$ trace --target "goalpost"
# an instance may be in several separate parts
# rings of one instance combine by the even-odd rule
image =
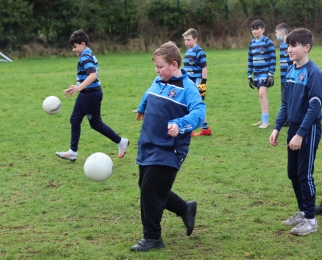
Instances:
[[[0,55],[4,58],[2,60],[0,57],[0,62],[12,62],[12,60],[1,52],[0,51]]]

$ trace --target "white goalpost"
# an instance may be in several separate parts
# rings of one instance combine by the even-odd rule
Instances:
[[[1,52],[0,51],[0,56],[3,56],[1,57],[3,58],[0,57],[0,62],[12,62],[12,60]]]

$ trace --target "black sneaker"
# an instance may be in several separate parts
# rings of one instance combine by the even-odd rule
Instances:
[[[162,238],[158,239],[148,239],[142,238],[138,243],[130,248],[131,251],[137,251],[144,252],[148,251],[152,249],[153,250],[163,248],[165,247],[165,243],[164,245]]]
[[[322,202],[320,205],[315,208],[315,215],[317,215],[322,214]]]
[[[197,202],[195,201],[187,201],[187,205],[188,207],[185,215],[183,216],[182,217],[184,223],[186,227],[186,232],[187,236],[190,236],[194,228],[195,222],[196,210],[197,206]]]

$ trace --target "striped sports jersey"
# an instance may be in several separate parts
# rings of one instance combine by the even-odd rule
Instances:
[[[319,122],[321,118],[322,88],[321,89],[322,81],[322,73],[316,64],[310,60],[306,64],[298,68],[295,65],[291,65],[287,71],[286,76],[286,81],[284,85],[284,89],[282,99],[282,105],[276,120],[275,129],[280,130],[286,120],[293,124],[301,125],[300,126],[298,133],[302,138],[311,126],[311,125]]]
[[[288,44],[285,42],[280,44],[280,69],[281,83],[284,84],[285,82],[285,80],[286,72],[289,66],[293,64],[293,61],[290,60],[289,55],[287,50],[288,48]]]
[[[268,73],[274,74],[276,65],[276,58],[275,47],[273,41],[267,37],[263,35],[259,41],[255,38],[251,41],[249,45],[248,58],[248,76],[254,74],[254,81],[261,80],[266,80],[268,76]]]
[[[93,54],[90,48],[86,48],[81,54],[78,62],[77,71],[76,86],[80,85],[88,76],[90,74],[94,72],[97,74],[97,79],[85,88],[87,89],[99,87],[101,86],[98,77],[98,62],[96,58]]]
[[[190,48],[186,51],[183,62],[184,64],[184,69],[187,71],[189,78],[202,78],[202,68],[206,67],[207,65],[206,59],[206,55],[202,48],[201,48],[196,44],[191,50]]]

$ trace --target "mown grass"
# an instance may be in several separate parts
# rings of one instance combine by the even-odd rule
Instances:
[[[100,67],[99,75],[104,89],[102,112],[103,120],[119,134],[130,139],[131,143],[127,155],[121,159],[117,159],[117,146],[91,129],[85,117],[83,124],[78,159],[75,163],[58,159],[54,152],[68,149],[70,138],[69,117],[76,97],[65,99],[62,94],[62,89],[75,82],[77,58],[63,58],[15,60],[11,63],[0,63],[1,79],[0,142],[0,194],[2,201],[0,205],[0,258],[5,259],[227,259],[320,259],[322,255],[320,248],[321,230],[306,237],[297,237],[290,234],[290,228],[281,225],[281,221],[293,214],[297,209],[290,182],[286,174],[286,128],[281,131],[279,147],[270,146],[268,139],[272,129],[260,129],[250,126],[261,118],[257,92],[248,87],[246,76],[247,64],[247,49],[225,51],[207,50],[209,73],[206,101],[207,107],[207,116],[213,135],[208,137],[197,137],[192,139],[189,154],[179,173],[173,189],[186,200],[196,199],[198,203],[196,227],[191,237],[185,237],[185,230],[181,219],[166,211],[162,219],[163,237],[167,248],[155,252],[141,253],[132,253],[128,249],[142,237],[139,208],[138,170],[135,162],[141,123],[136,121],[131,110],[136,108],[143,93],[156,75],[151,60],[151,54],[103,55],[98,56]],[[89,155],[98,151],[107,153],[114,161],[114,171],[110,179],[101,183],[90,182],[84,175],[83,164]],[[280,107],[279,74],[277,70],[275,78],[275,86],[269,90],[270,120],[272,125]],[[55,95],[62,99],[63,106],[62,111],[53,117],[42,112],[42,100],[50,95]],[[315,171],[315,181],[317,188],[317,204],[322,201],[321,152],[319,148],[317,155]],[[314,46],[310,56],[322,68],[322,47]],[[317,216],[320,223],[322,218]]]

